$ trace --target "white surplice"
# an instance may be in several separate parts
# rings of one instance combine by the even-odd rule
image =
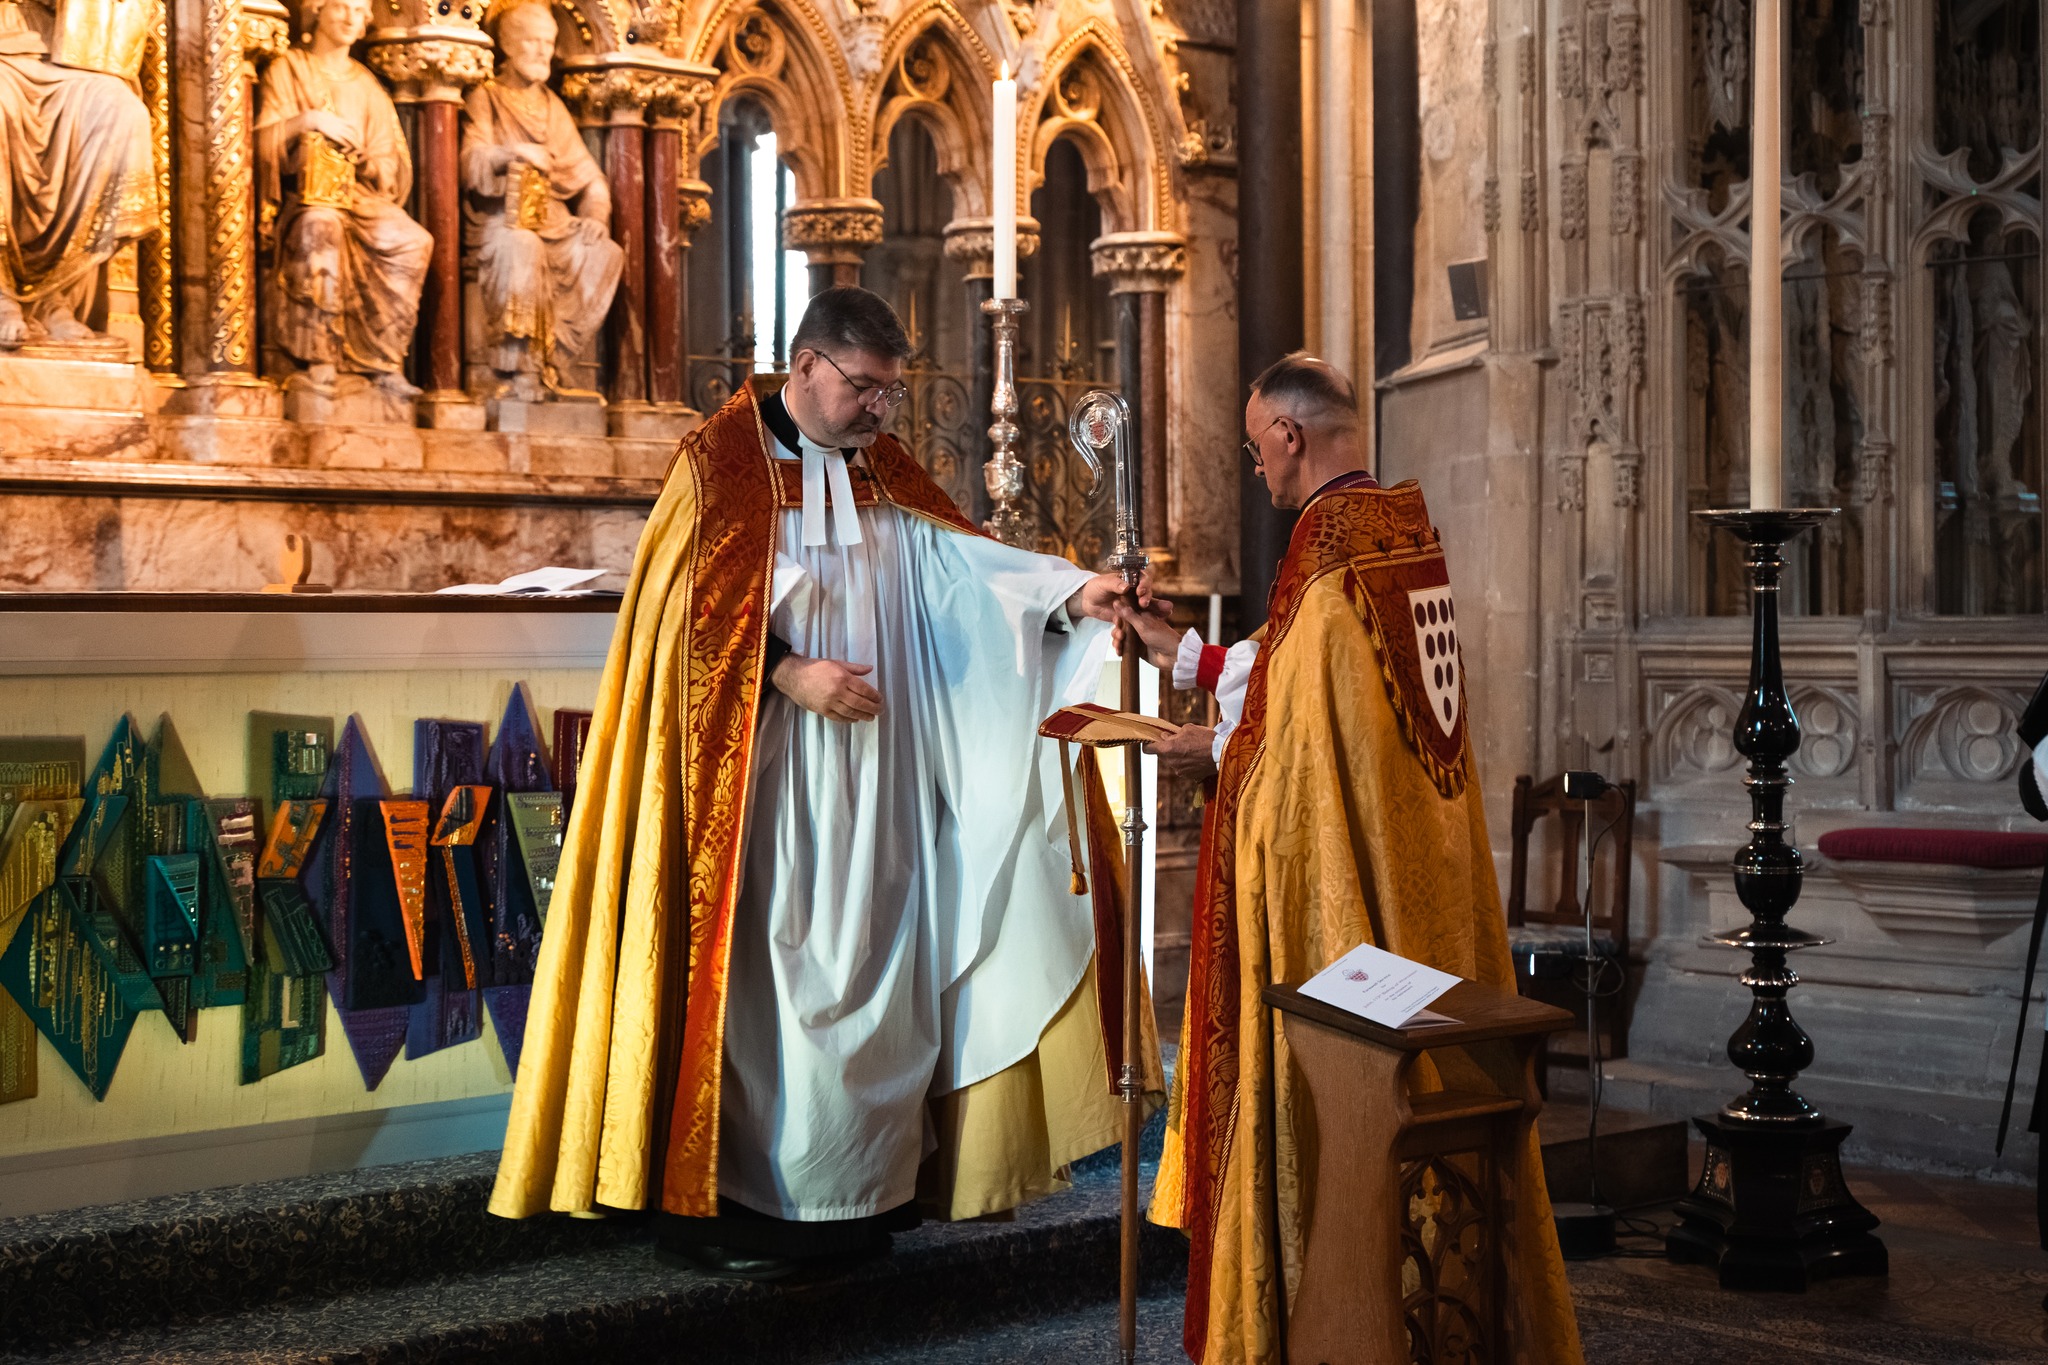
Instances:
[[[1093,697],[1108,638],[1101,622],[1068,622],[1061,605],[1090,575],[1063,561],[948,530],[886,504],[857,511],[857,543],[838,514],[826,544],[807,544],[802,509],[783,511],[770,629],[801,656],[870,664],[885,706],[878,720],[850,724],[810,714],[764,683],[742,887],[736,910],[726,1021],[719,1194],[781,1219],[820,1220],[865,1216],[909,1202],[928,1146],[926,1101],[988,1077],[1024,1058],[1081,981],[1094,947],[1088,900],[1070,892],[1058,755],[1034,730],[1055,708]],[[833,513],[843,514],[844,473],[832,469]],[[819,538],[823,507],[814,509],[811,540]]]

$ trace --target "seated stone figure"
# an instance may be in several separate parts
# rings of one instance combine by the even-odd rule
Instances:
[[[56,9],[43,3],[0,2],[0,137],[6,161],[0,189],[0,348],[12,349],[34,341],[70,345],[117,345],[85,324],[98,297],[105,263],[123,246],[158,229],[159,202],[148,111],[134,88],[145,44],[159,7],[136,0],[57,0]]]
[[[401,374],[414,331],[420,298],[433,247],[432,235],[400,207],[410,192],[413,167],[393,101],[373,73],[348,55],[368,24],[369,0],[309,0],[309,40],[270,62],[262,79],[256,135],[261,203],[274,220],[267,235],[273,263],[266,280],[269,346],[275,354],[303,369],[286,383],[330,393],[340,372],[366,376],[389,398],[411,398],[417,391]]]
[[[623,250],[608,237],[611,206],[608,185],[562,100],[547,87],[559,26],[545,4],[527,2],[505,12],[498,21],[497,40],[504,60],[497,76],[467,94],[461,156],[470,239],[475,246],[486,356],[477,357],[497,373],[504,395],[530,401],[541,398],[580,355],[606,316],[623,267]]]

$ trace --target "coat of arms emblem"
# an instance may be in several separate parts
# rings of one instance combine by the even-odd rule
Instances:
[[[1459,660],[1452,593],[1449,584],[1410,591],[1408,598],[1416,636],[1422,680],[1433,717],[1446,736],[1454,734],[1463,697],[1459,681]]]

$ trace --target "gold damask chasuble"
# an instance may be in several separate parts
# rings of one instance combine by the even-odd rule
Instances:
[[[1188,994],[1167,1138],[1150,1217],[1191,1236],[1185,1340],[1188,1356],[1207,1365],[1279,1361],[1280,1294],[1298,1275],[1301,1237],[1294,1095],[1286,1046],[1259,995],[1266,984],[1302,981],[1363,941],[1496,989],[1515,987],[1466,722],[1461,659],[1445,558],[1417,484],[1347,490],[1315,498],[1298,522],[1274,589],[1270,619],[1250,679],[1241,723],[1228,739],[1204,827]],[[1577,1334],[1535,1151],[1536,1184],[1515,1208],[1526,1300],[1515,1306],[1527,1360],[1545,1365],[1579,1361]]]
[[[672,1213],[707,1217],[717,1212],[721,1089],[728,976],[751,786],[779,518],[795,480],[772,458],[757,406],[777,381],[754,380],[682,444],[642,538],[598,694],[539,959],[505,1150],[490,1206],[500,1216],[658,1206]],[[953,1218],[989,1212],[1051,1188],[1054,1167],[1114,1139],[1116,1124],[1092,982],[1084,980],[1025,1060],[939,1102],[936,1204]],[[976,533],[896,441],[884,435],[867,452],[875,498],[964,534]]]

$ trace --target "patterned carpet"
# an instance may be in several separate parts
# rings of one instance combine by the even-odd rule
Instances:
[[[1891,1272],[1886,1278],[1825,1281],[1803,1296],[1723,1292],[1709,1270],[1668,1263],[1654,1240],[1633,1243],[1642,1253],[1569,1267],[1588,1365],[2016,1365],[2048,1362],[2048,1255],[2035,1244],[2031,1192],[2019,1187],[1861,1169],[1849,1174],[1860,1199],[1886,1222],[1880,1233],[1890,1250]],[[957,1337],[941,1335],[879,1353],[846,1357],[846,1365],[1022,1365],[1026,1362],[1114,1361],[1116,1323],[1114,1305],[1100,1305]],[[1182,1311],[1177,1296],[1158,1293],[1141,1301],[1139,1361],[1147,1365],[1176,1365]]]
[[[1722,1292],[1710,1271],[1653,1258],[1624,1258],[1574,1265],[1570,1272],[1588,1363],[1657,1361],[1661,1365],[1735,1365],[1740,1362],[1855,1362],[1861,1365],[2000,1365],[2048,1360],[2048,1315],[2040,1306],[2048,1287],[2048,1255],[2035,1247],[1901,1227],[1879,1229],[1890,1253],[1890,1276],[1825,1281],[1802,1295]]]
[[[1116,1183],[1113,1157],[1083,1163],[1074,1190],[1027,1207],[1014,1222],[931,1225],[898,1237],[893,1257],[811,1283],[776,1288],[709,1281],[664,1262],[634,1222],[503,1224],[482,1214],[489,1158],[463,1158],[0,1223],[0,1362],[267,1365],[296,1361],[372,1365],[628,1360],[699,1365],[1015,1365],[1116,1360]],[[1723,1292],[1708,1270],[1665,1262],[1657,1239],[1637,1241],[1637,1254],[1569,1268],[1590,1365],[1834,1365],[1995,1365],[2048,1361],[2048,1256],[2035,1245],[2032,1192],[2018,1186],[1851,1170],[1851,1187],[1882,1220],[1892,1268],[1887,1278],[1825,1281],[1803,1296]],[[1185,1243],[1155,1228],[1146,1239],[1139,1361],[1152,1365],[1178,1363]]]

